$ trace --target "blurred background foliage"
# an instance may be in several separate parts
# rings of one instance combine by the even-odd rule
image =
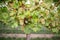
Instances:
[[[43,29],[48,30],[49,30],[53,32],[58,33],[60,30],[60,24],[59,26],[60,22],[60,0],[0,0],[0,21],[6,24],[8,28],[9,27],[10,28],[22,30],[27,34],[31,33],[31,31],[32,31],[36,32],[41,30],[41,29],[45,30]],[[2,27],[1,25],[0,27]],[[4,28],[4,27],[3,26],[3,28]]]

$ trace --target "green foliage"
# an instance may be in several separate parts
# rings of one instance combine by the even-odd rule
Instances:
[[[55,37],[51,38],[32,38],[29,40],[59,40],[60,38],[60,37]],[[12,38],[8,37],[8,38],[1,37],[0,40],[26,40],[26,38]]]
[[[58,2],[60,0],[53,0],[53,2]]]
[[[2,21],[7,24],[6,25],[9,25],[9,27],[16,28],[19,26],[21,27],[21,30],[23,30],[27,34],[31,33],[31,30],[33,30],[35,32],[39,31],[42,27],[45,27],[48,28],[49,30],[52,30],[52,32],[58,32],[60,29],[59,27],[60,27],[59,23],[60,24],[60,5],[59,5],[56,7],[54,2],[57,2],[53,0],[45,0],[43,2],[41,2],[41,4],[39,4],[40,0],[37,0],[37,1],[31,0],[29,1],[29,0],[9,0],[9,1],[8,0],[3,2],[3,1],[0,1],[1,4],[0,5],[1,5],[1,7],[0,7],[0,21]],[[5,5],[5,6],[2,6],[2,5]],[[8,4],[6,5],[6,3]],[[24,28],[22,29],[22,28]],[[55,29],[57,29],[55,30]]]

